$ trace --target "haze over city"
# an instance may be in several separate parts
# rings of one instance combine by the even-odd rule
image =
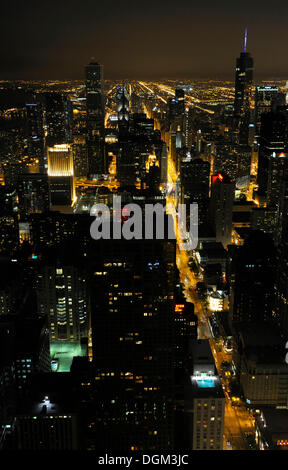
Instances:
[[[272,3],[244,0],[240,2],[223,1],[217,2],[209,0],[204,3],[181,0],[176,3],[172,0],[136,2],[131,0],[120,2],[113,0],[107,3],[90,0],[86,0],[80,4],[75,0],[58,2],[53,0],[46,3],[16,1],[3,3],[0,21],[0,36],[2,45],[0,79],[83,79],[81,71],[82,64],[88,62],[90,58],[96,56],[99,62],[105,64],[105,78],[115,79],[128,78],[144,79],[171,78],[232,78],[233,59],[241,48],[243,43],[244,28],[248,25],[248,50],[252,51],[257,65],[256,76],[260,78],[275,77],[285,77],[288,72],[285,59],[286,53],[286,20],[288,12],[287,3],[279,0]]]

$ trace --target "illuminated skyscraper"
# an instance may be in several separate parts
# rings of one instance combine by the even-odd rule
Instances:
[[[55,261],[52,254],[52,259],[46,262],[38,274],[38,301],[39,311],[47,315],[49,322],[50,341],[69,341],[75,342],[87,336],[88,315],[87,310],[87,297],[85,277],[83,270],[72,265],[68,259]]]
[[[68,144],[59,144],[61,145],[56,145],[52,147],[48,147],[48,176],[73,176],[74,173],[73,168],[73,158],[71,146]]]
[[[253,67],[253,57],[246,51],[247,45],[247,28],[245,31],[244,51],[240,53],[240,57],[236,61],[235,90],[234,113],[234,129],[236,142],[242,144],[247,145],[249,140],[249,126],[251,122],[252,98]]]
[[[117,103],[118,123],[119,129],[127,127],[129,123],[129,101],[128,94],[124,86],[123,87],[119,87],[119,91],[117,94]]]
[[[68,144],[62,144],[47,148],[49,185],[50,189],[51,205],[54,206],[71,206],[75,197],[74,177],[73,160],[72,147]]]
[[[103,70],[103,66],[99,64],[94,60],[85,67],[86,81],[86,101],[87,123],[87,143],[89,175],[104,173],[105,170],[104,151],[104,143],[105,139],[104,132],[105,108],[104,101],[104,91]]]

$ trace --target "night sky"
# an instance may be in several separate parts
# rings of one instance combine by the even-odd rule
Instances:
[[[83,67],[93,55],[105,68],[105,78],[134,78],[145,79],[170,77],[175,78],[202,78],[207,77],[232,78],[236,56],[242,48],[244,29],[248,23],[248,51],[253,54],[256,74],[259,78],[270,77],[288,78],[287,35],[288,2],[284,0],[275,0],[271,2],[255,0],[230,1],[204,0],[200,1],[170,0],[119,1],[113,0],[48,0],[44,2],[32,0],[1,1],[0,33],[1,43],[0,79],[82,79],[84,75]]]

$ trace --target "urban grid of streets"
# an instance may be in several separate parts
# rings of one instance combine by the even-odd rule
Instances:
[[[178,221],[176,217],[173,216],[177,241],[177,265],[180,275],[180,280],[184,288],[186,300],[194,304],[195,312],[198,318],[199,325],[198,330],[198,335],[199,339],[209,339],[215,362],[222,384],[226,399],[225,410],[224,450],[243,450],[248,448],[245,438],[245,433],[254,433],[254,420],[253,415],[246,409],[244,402],[233,407],[227,384],[221,372],[221,365],[223,361],[227,362],[231,362],[231,355],[226,354],[224,350],[217,348],[215,340],[211,333],[208,310],[203,301],[199,297],[196,291],[196,284],[198,280],[193,272],[188,265],[189,259],[188,253],[184,250],[179,251],[179,244],[183,242],[180,237],[177,225]],[[148,94],[156,96],[160,103],[166,104],[169,97],[174,96],[175,88],[166,84],[156,83],[134,82],[127,85],[130,93],[133,89],[139,96]],[[218,102],[230,100],[234,97],[233,92],[230,87],[221,86],[217,91],[213,88],[215,96],[202,100],[192,95],[186,95],[185,100],[187,105],[195,107],[202,111],[211,114],[215,114],[212,110],[206,107],[209,102]],[[179,176],[176,172],[172,161],[168,154],[168,183],[176,184]],[[172,204],[177,205],[175,198],[175,193],[172,192],[167,198],[167,205]],[[143,111],[151,117],[148,109],[143,102]],[[113,93],[113,87],[109,93]]]
[[[233,407],[228,384],[222,373],[221,366],[222,362],[231,362],[232,356],[225,353],[224,349],[219,347],[212,335],[209,320],[209,313],[204,301],[197,295],[196,286],[199,279],[188,265],[189,257],[188,253],[178,248],[179,244],[182,243],[177,225],[177,220],[174,216],[177,242],[177,265],[187,301],[193,303],[199,324],[198,329],[198,339],[209,339],[215,362],[222,384],[226,399],[225,416],[224,449],[229,450],[242,450],[249,449],[244,433],[254,434],[254,417],[241,400]],[[206,82],[199,86],[185,94],[185,102],[187,106],[195,108],[202,112],[214,115],[213,105],[221,103],[232,103],[234,95],[233,84],[226,82],[216,87],[214,82]],[[166,107],[168,98],[174,95],[177,82],[168,83],[135,81],[131,82],[125,81],[125,86],[130,95],[133,90],[142,100],[142,108],[149,118],[154,118],[155,128],[160,128],[160,124],[147,106],[147,99],[153,97],[153,103],[162,108]],[[105,181],[92,181],[86,182],[80,179],[76,182],[76,186],[85,186],[86,184],[94,186],[106,186],[112,189],[118,186],[118,182],[112,177]],[[168,153],[168,183],[175,185],[179,178],[172,161]],[[108,97],[116,96],[118,84],[113,83],[106,92]],[[167,196],[167,205],[172,204],[178,206],[174,191]],[[106,105],[106,112],[105,125],[109,126],[109,115],[116,111]]]
[[[254,418],[241,400],[236,406],[232,406],[232,399],[227,381],[222,373],[221,366],[222,362],[231,362],[232,357],[216,344],[211,331],[209,319],[210,314],[205,303],[197,294],[196,285],[199,280],[188,264],[189,260],[189,254],[177,247],[177,265],[187,301],[193,302],[198,321],[198,339],[209,339],[216,366],[221,380],[226,399],[224,442],[224,449],[231,450],[244,450],[248,448],[244,433],[254,434]],[[198,112],[207,113],[213,117],[214,112],[213,108],[218,104],[233,104],[234,96],[234,83],[226,81],[222,82],[209,80],[196,81],[185,91],[185,103],[187,107],[194,108]],[[154,118],[154,128],[160,129],[160,124],[149,106],[153,102],[153,107],[159,110],[166,110],[168,99],[175,96],[175,89],[179,83],[175,80],[151,82],[125,80],[124,84],[129,94],[133,92],[140,98],[143,112],[150,118]],[[59,88],[75,98],[83,97],[85,90],[85,85],[81,82],[52,82],[38,82],[39,90],[46,91]],[[115,112],[113,103],[121,82],[106,82],[105,91],[107,99],[106,108],[105,127],[110,127],[109,116]],[[112,174],[105,180],[88,180],[81,178],[76,178],[75,184],[78,188],[106,186],[112,190],[120,185]],[[168,155],[168,182],[175,186],[179,180],[179,176],[176,172],[172,160]],[[282,92],[285,88],[285,83],[281,81],[266,81],[265,85],[277,85]],[[174,191],[167,195],[167,205],[171,204],[178,205]],[[74,208],[77,211],[86,201],[80,194]],[[177,245],[182,243],[177,225],[178,221],[174,216]],[[78,110],[74,112],[82,112]]]

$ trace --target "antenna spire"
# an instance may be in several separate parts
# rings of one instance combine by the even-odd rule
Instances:
[[[245,29],[244,45],[244,51],[246,54],[247,44],[247,26]]]

